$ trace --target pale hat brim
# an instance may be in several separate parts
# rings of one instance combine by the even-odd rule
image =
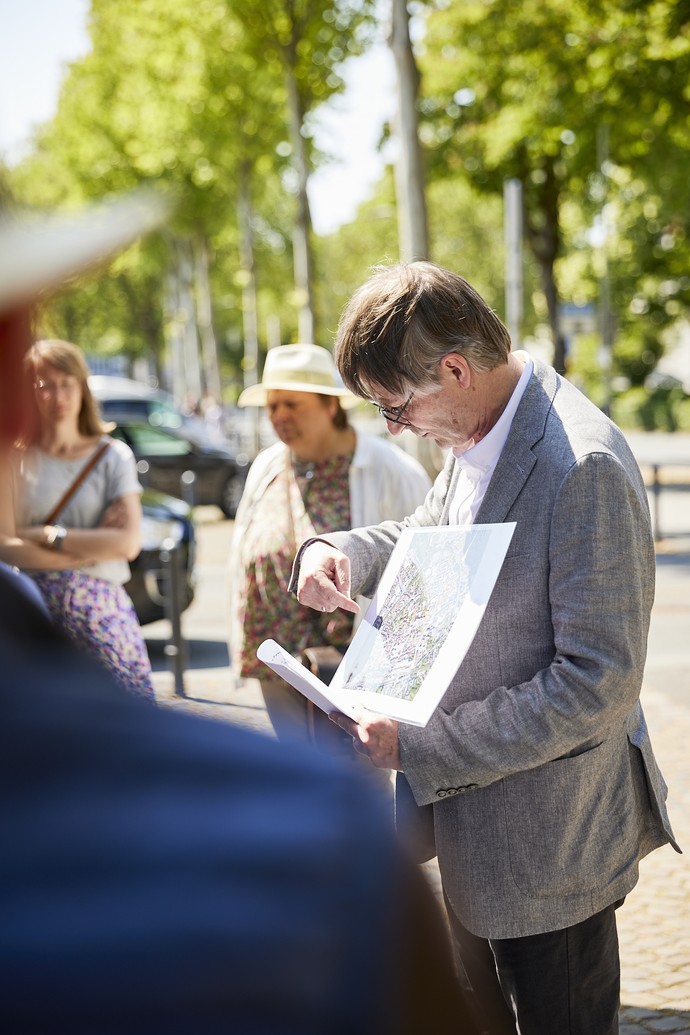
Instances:
[[[238,406],[266,406],[269,391],[300,392],[331,396],[339,399],[343,407],[355,407],[360,401],[342,384],[331,353],[323,347],[304,341],[272,347],[267,353],[260,382],[250,386],[243,391],[238,400]]]
[[[332,396],[338,398],[343,408],[352,408],[358,405],[362,400],[353,395],[348,389],[341,387],[278,379],[260,383],[250,386],[240,394],[237,403],[238,407],[255,406],[265,406],[267,402],[268,391],[279,390],[293,392],[302,392]]]
[[[39,214],[35,213],[7,216],[0,220],[0,314],[30,302],[43,293],[57,288],[69,277],[82,273],[114,256],[125,247],[163,222],[169,211],[169,206],[161,196],[149,191],[140,191],[118,199],[93,205],[77,213]]]

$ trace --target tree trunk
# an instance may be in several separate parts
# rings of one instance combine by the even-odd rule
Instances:
[[[315,319],[312,284],[313,278],[311,248],[311,220],[307,189],[309,172],[305,143],[302,134],[303,113],[297,80],[293,72],[288,69],[286,81],[290,118],[294,165],[297,176],[297,214],[293,235],[293,256],[298,326],[298,341],[312,343],[315,339]],[[288,62],[290,69],[295,65]]]
[[[560,373],[565,373],[565,340],[560,327],[560,300],[554,274],[555,263],[560,250],[559,205],[559,191],[552,160],[547,160],[543,170],[545,174],[544,182],[539,188],[536,206],[525,206],[525,223],[528,241],[539,266],[542,284],[547,306],[554,347],[553,367]]]
[[[146,350],[144,357],[149,374],[154,370],[156,381],[160,384],[163,380],[163,365],[161,351],[161,342],[163,335],[163,330],[156,301],[149,291],[143,299],[134,289],[130,277],[124,273],[119,275],[118,280],[122,290],[126,297],[130,312],[136,315],[137,322],[145,337],[146,343]]]
[[[395,120],[400,150],[395,166],[395,180],[398,222],[399,250],[400,260],[406,262],[429,258],[429,242],[424,173],[421,148],[419,144],[417,103],[419,88],[419,73],[416,65],[409,32],[409,18],[406,0],[391,0],[391,19],[388,43],[394,58],[396,73],[397,107]],[[412,451],[429,473],[435,475],[440,469],[438,448],[430,439],[414,438]]]
[[[197,324],[201,345],[204,389],[213,396],[218,403],[222,403],[222,387],[219,366],[217,345],[213,327],[208,262],[208,250],[205,236],[199,231],[194,240],[194,260]]]
[[[242,289],[242,312],[244,351],[242,364],[244,389],[258,382],[258,313],[252,225],[251,214],[252,210],[250,192],[250,172],[247,163],[241,163],[239,171],[238,213],[240,265]],[[247,411],[251,424],[250,447],[253,456],[257,453],[260,446],[259,426],[260,412],[256,407],[249,407]]]
[[[539,262],[542,284],[546,300],[554,347],[553,365],[557,372],[565,374],[565,338],[560,329],[560,299],[554,276],[554,262],[547,259]]]
[[[404,261],[429,258],[429,246],[423,163],[418,134],[417,104],[419,85],[419,75],[414,56],[409,31],[409,19],[406,0],[392,0],[390,33],[387,39],[395,60],[397,88],[397,128],[400,144],[400,151],[396,165],[396,192],[397,198],[400,258]]]
[[[170,240],[170,265],[165,279],[164,296],[165,331],[168,356],[168,368],[170,372],[170,381],[165,383],[162,379],[160,383],[179,399],[183,397],[185,389],[182,325],[180,319],[179,274],[178,267],[178,247],[176,241]]]
[[[201,378],[193,285],[193,260],[191,244],[188,240],[178,239],[172,242],[171,252],[172,260],[165,286],[166,338],[169,347],[172,381],[171,390],[178,402],[197,403],[201,395]]]
[[[180,315],[182,322],[183,356],[185,383],[185,391],[178,401],[184,401],[186,396],[187,404],[196,404],[200,401],[202,392],[201,379],[201,370],[194,289],[194,257],[191,241],[186,239],[180,241],[178,250],[179,260],[179,289]]]

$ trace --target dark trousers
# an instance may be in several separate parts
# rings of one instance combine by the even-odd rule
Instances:
[[[615,910],[619,903],[610,906],[583,922],[561,930],[520,938],[486,940],[473,935],[462,926],[446,899],[460,983],[483,1035],[617,1035],[620,997],[620,971]]]

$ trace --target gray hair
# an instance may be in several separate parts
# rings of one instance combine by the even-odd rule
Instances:
[[[507,362],[511,347],[510,337],[506,327],[473,287],[459,275],[426,261],[375,267],[371,278],[355,292],[342,313],[334,351],[335,360],[344,384],[354,393],[366,399],[377,385],[403,398],[411,390],[432,392],[438,385],[440,360],[450,353],[459,353],[476,371],[488,371]]]

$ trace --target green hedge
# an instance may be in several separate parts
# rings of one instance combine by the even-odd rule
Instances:
[[[628,429],[640,429],[648,431],[690,431],[690,396],[679,387],[667,388],[660,388],[650,391],[642,387],[635,387],[614,395],[611,404],[611,417],[620,427]]]

